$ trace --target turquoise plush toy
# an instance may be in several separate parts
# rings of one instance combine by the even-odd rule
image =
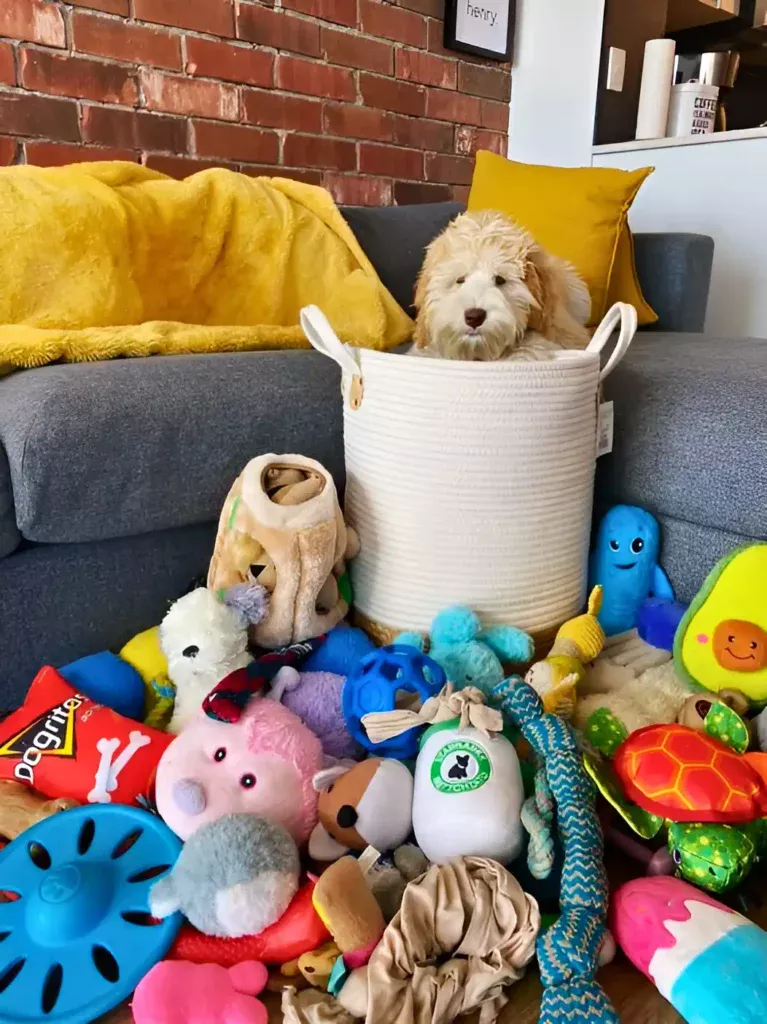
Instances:
[[[425,639],[420,633],[410,632],[400,634],[394,643],[408,644],[428,653],[444,670],[448,679],[459,688],[471,685],[479,688],[487,695],[506,677],[503,662],[519,664],[529,662],[534,656],[534,642],[527,633],[512,626],[500,625],[483,628],[478,616],[467,607],[455,606],[441,611],[433,620],[429,637]]]
[[[658,561],[660,548],[660,528],[656,519],[649,513],[638,507],[618,504],[608,511],[598,527],[594,550],[591,556],[589,589],[601,584],[603,590],[603,599],[598,618],[607,636],[615,635],[635,628],[640,607],[647,598],[653,597],[671,601],[674,597],[673,589]]]

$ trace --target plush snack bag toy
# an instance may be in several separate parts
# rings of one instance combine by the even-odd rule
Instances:
[[[66,797],[82,803],[113,803],[130,804],[146,801],[153,783],[156,766],[173,737],[127,718],[79,693],[68,684],[53,667],[43,667],[35,678],[22,707],[5,719],[0,726],[0,777],[29,785],[49,798]]]

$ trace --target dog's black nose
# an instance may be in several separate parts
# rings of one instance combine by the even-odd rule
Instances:
[[[353,828],[356,824],[358,817],[356,809],[350,805],[344,805],[339,808],[336,816],[337,824],[342,828]]]
[[[464,315],[466,324],[473,329],[479,328],[485,321],[487,316],[486,310],[479,308],[472,308],[467,310]]]
[[[195,658],[199,652],[199,647],[195,645],[191,645],[183,649],[182,654],[184,657],[191,658]]]

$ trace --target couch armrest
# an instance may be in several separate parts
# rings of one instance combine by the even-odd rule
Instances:
[[[659,316],[659,320],[651,329],[676,332],[702,332],[704,328],[714,249],[714,239],[704,235],[684,233],[639,233],[634,235],[636,269],[644,296]]]

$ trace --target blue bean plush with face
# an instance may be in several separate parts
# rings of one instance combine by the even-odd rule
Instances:
[[[649,596],[673,601],[674,593],[666,574],[658,563],[660,544],[660,528],[656,519],[643,509],[633,506],[619,505],[612,508],[603,518],[597,530],[595,548],[591,556],[589,589],[601,584],[603,591],[603,602],[598,618],[607,636],[614,635],[636,628],[639,607]]]

